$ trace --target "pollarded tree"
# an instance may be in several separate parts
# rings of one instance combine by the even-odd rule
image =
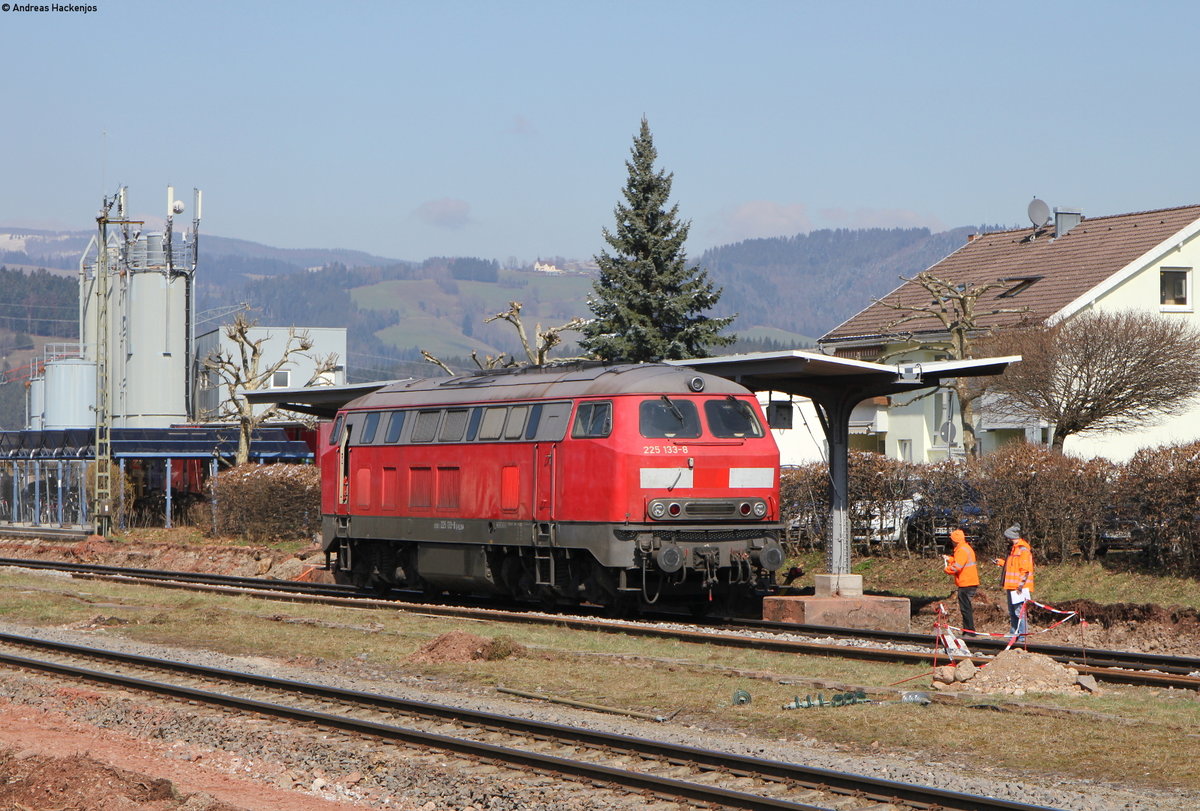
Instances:
[[[623,201],[615,207],[616,233],[604,228],[603,235],[612,252],[606,250],[596,257],[601,273],[587,302],[595,317],[583,326],[582,349],[602,360],[628,362],[706,357],[709,347],[729,345],[734,337],[719,334],[733,321],[733,317],[715,318],[705,315],[717,302],[722,292],[709,281],[707,272],[696,266],[688,267],[684,247],[691,223],[678,221],[678,205],[667,208],[673,175],[653,168],[657,154],[646,118],[642,118],[640,134],[634,138]]]
[[[949,359],[964,360],[976,357],[976,344],[994,332],[983,323],[994,323],[995,317],[1007,315],[1022,316],[1028,312],[1028,308],[985,305],[981,301],[991,290],[1012,287],[1012,280],[996,280],[974,284],[957,283],[925,271],[911,279],[900,277],[922,288],[929,295],[916,303],[905,303],[896,298],[874,299],[875,303],[905,313],[887,325],[886,331],[889,336],[906,344],[902,352],[909,352],[915,349],[944,353]],[[977,444],[975,432],[975,402],[980,399],[989,384],[973,377],[955,378],[950,385],[958,399],[965,452],[974,456]]]
[[[1052,326],[1042,326],[1000,333],[988,346],[994,351],[1023,356],[1023,360],[992,381],[989,389],[999,397],[994,409],[1009,416],[1035,416],[1054,425],[1053,449],[1061,451],[1068,436],[1094,432],[1132,430],[1187,411],[1200,393],[1200,332],[1182,319],[1152,313],[1127,311],[1123,312],[1087,312]]]
[[[313,371],[305,386],[327,384],[330,375],[337,366],[337,355],[315,356],[309,354],[314,345],[310,333],[289,328],[287,339],[279,355],[273,359],[263,357],[269,337],[255,335],[256,322],[247,319],[243,313],[238,313],[233,323],[224,327],[224,333],[230,344],[230,348],[217,348],[201,362],[213,379],[214,385],[225,388],[227,397],[222,399],[217,414],[209,416],[229,418],[237,422],[239,429],[239,443],[235,459],[237,466],[248,463],[253,432],[264,422],[279,418],[279,404],[264,407],[251,405],[241,393],[269,388],[275,373],[295,362],[296,356],[307,356],[313,361]]]

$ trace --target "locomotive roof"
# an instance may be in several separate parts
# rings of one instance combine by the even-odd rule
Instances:
[[[654,363],[649,364],[601,365],[517,369],[441,378],[426,378],[394,383],[348,403],[346,408],[361,409],[521,400],[559,399],[630,394],[648,394],[689,395],[698,393],[688,386],[697,377],[704,382],[702,394],[750,394],[746,388],[725,378],[683,367]]]

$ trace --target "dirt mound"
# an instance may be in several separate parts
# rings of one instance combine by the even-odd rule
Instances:
[[[1055,605],[1060,610],[1077,612],[1089,622],[1099,624],[1107,628],[1118,624],[1131,622],[1142,623],[1150,622],[1182,626],[1188,626],[1193,630],[1200,626],[1200,613],[1193,607],[1172,607],[1168,608],[1155,604],[1116,603],[1103,605],[1089,600],[1068,600]]]
[[[65,757],[20,754],[12,749],[0,752],[0,807],[19,809],[73,809],[79,811],[183,811],[238,811],[235,807],[201,794],[181,795],[171,781],[108,766],[82,754]]]
[[[505,636],[488,639],[462,631],[456,630],[441,635],[422,647],[407,660],[414,663],[458,663],[481,660],[497,660],[524,653],[524,648]]]
[[[980,669],[974,677],[961,685],[966,689],[982,692],[1016,694],[1045,692],[1062,693],[1079,691],[1077,684],[1078,672],[1056,662],[1047,656],[1015,648],[1000,653],[988,664]]]

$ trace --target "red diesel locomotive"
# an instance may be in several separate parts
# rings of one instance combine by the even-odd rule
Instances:
[[[783,560],[778,495],[778,452],[754,395],[727,379],[665,364],[619,365],[580,364],[398,382],[349,402],[323,431],[320,453],[324,547],[331,567],[343,581],[374,589],[402,586],[509,597],[538,602],[585,602],[617,606],[744,596],[768,589]]]

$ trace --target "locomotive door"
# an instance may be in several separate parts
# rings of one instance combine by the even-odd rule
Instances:
[[[533,505],[534,509],[533,542],[535,583],[540,586],[554,587],[557,582],[556,562],[553,547],[557,544],[554,521],[555,503],[555,445],[534,444],[534,480]]]
[[[534,445],[535,461],[534,503],[534,516],[536,522],[553,522],[555,515],[555,466],[556,446],[551,444],[543,444],[539,443]]]
[[[352,428],[348,420],[340,439],[338,449],[338,502],[335,508],[336,513],[344,514],[348,512],[350,481],[350,436]]]

